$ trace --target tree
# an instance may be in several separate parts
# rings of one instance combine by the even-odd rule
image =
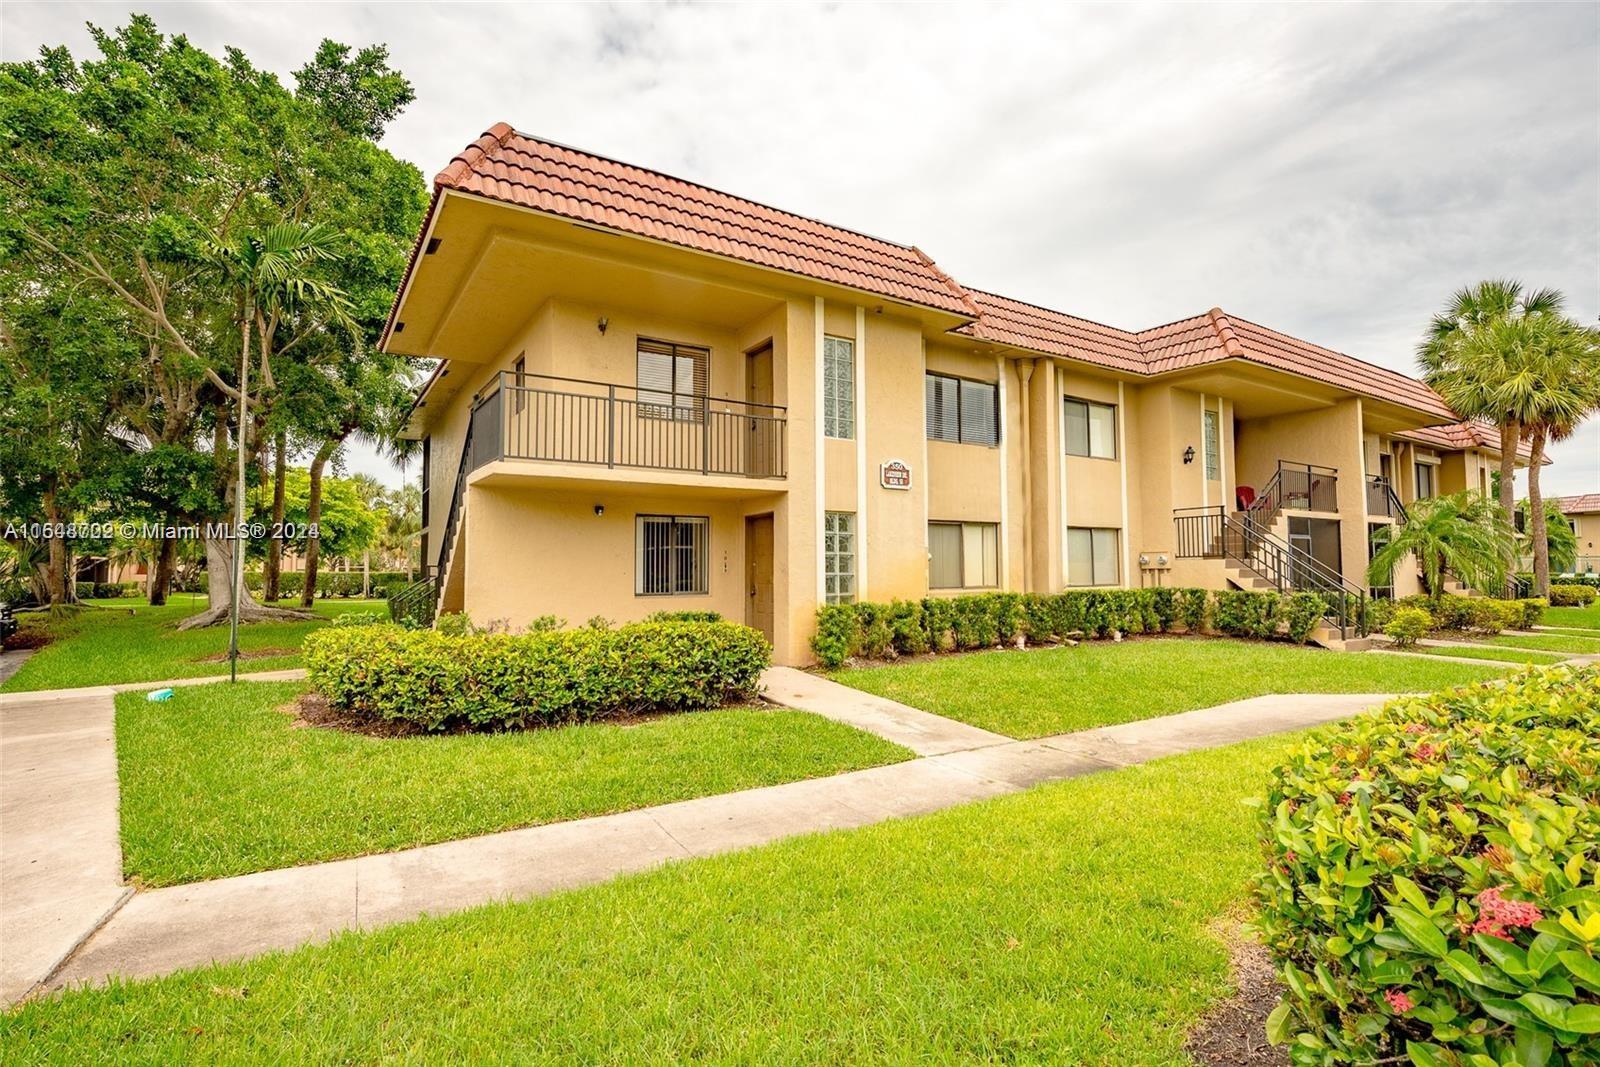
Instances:
[[[1550,569],[1561,572],[1569,572],[1575,568],[1578,554],[1577,536],[1562,510],[1558,501],[1547,499],[1542,502],[1545,515],[1544,538]],[[1533,553],[1533,540],[1532,505],[1530,499],[1524,499],[1519,506],[1519,512],[1525,519],[1529,552]]]
[[[1499,503],[1505,517],[1514,513],[1514,466],[1524,431],[1525,409],[1507,403],[1505,383],[1524,373],[1531,340],[1541,316],[1560,314],[1562,299],[1557,291],[1545,289],[1525,293],[1520,282],[1508,280],[1487,280],[1456,292],[1446,310],[1433,318],[1417,353],[1427,382],[1455,412],[1466,418],[1486,418],[1499,426],[1501,442]]]
[[[1375,535],[1376,550],[1368,568],[1368,581],[1374,585],[1389,585],[1390,576],[1408,554],[1416,556],[1426,594],[1437,600],[1443,595],[1446,576],[1452,574],[1479,591],[1497,590],[1505,585],[1508,561],[1515,551],[1515,533],[1497,504],[1477,492],[1468,491],[1419,500],[1410,507],[1405,523],[1380,529]]]
[[[1508,377],[1496,394],[1503,407],[1519,414],[1530,438],[1528,532],[1534,555],[1534,594],[1548,597],[1550,590],[1551,548],[1547,508],[1542,495],[1541,473],[1547,443],[1567,438],[1585,418],[1600,409],[1600,332],[1551,313],[1537,317],[1528,333],[1527,350],[1520,373]],[[1565,519],[1557,510],[1556,525],[1566,531]]]
[[[0,260],[26,260],[34,271],[56,270],[116,301],[147,355],[135,378],[146,386],[121,415],[152,447],[169,446],[208,455],[216,477],[200,518],[221,519],[244,491],[239,471],[254,468],[264,443],[286,428],[274,412],[287,403],[275,372],[300,359],[302,340],[338,329],[324,296],[346,292],[364,335],[377,302],[386,310],[427,199],[419,173],[372,142],[412,96],[408,81],[390,69],[382,46],[358,52],[328,41],[299,74],[300,91],[292,93],[233,48],[220,60],[194,48],[183,36],[164,37],[146,15],[111,33],[90,27],[99,55],[79,65],[64,48],[46,48],[33,63],[0,64]],[[279,307],[240,297],[266,289],[241,285],[243,259],[269,250],[290,228],[327,231],[334,256],[312,263],[290,256],[301,278],[263,277],[256,282],[284,286]],[[365,358],[360,344],[304,346],[323,360]],[[226,616],[231,586],[226,580],[211,580],[211,620]],[[250,393],[244,429],[230,434],[232,406]],[[209,563],[214,571],[231,553],[225,544]],[[254,370],[258,388],[242,388]]]

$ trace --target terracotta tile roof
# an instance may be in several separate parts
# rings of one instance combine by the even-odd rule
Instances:
[[[982,339],[1095,363],[1134,373],[1146,373],[1145,363],[1134,335],[1123,330],[979,290],[969,289],[969,294],[981,315],[975,322],[958,328],[954,332]]]
[[[499,122],[456,157],[435,179],[435,189],[452,189],[824,281],[898,300],[964,315],[977,315],[963,290],[918,249],[857,233],[652,171],[525,135]]]
[[[1469,420],[1461,422],[1397,432],[1394,436],[1447,451],[1457,451],[1477,448],[1500,452],[1500,433],[1498,427],[1484,420]],[[1519,441],[1517,449],[1518,459],[1531,460],[1531,442]],[[1547,454],[1545,463],[1551,462]]]
[[[1587,514],[1600,513],[1600,493],[1585,494],[1555,498],[1564,514]]]

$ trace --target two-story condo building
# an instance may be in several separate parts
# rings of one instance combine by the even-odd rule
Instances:
[[[818,604],[995,590],[1053,591],[1071,587],[1175,585],[1360,589],[1374,527],[1403,520],[1404,502],[1486,478],[1482,443],[1448,429],[1458,418],[1424,383],[1218,310],[1131,332],[960,285],[923,252],[526,135],[498,124],[437,175],[431,208],[382,341],[389,351],[441,360],[418,400],[408,431],[424,442],[424,561],[435,569],[437,609],[520,625],[539,615],[631,621],[659,610],[710,609],[765,630],[781,663],[806,663]],[[1395,574],[1394,592],[1414,591],[1415,575]]]

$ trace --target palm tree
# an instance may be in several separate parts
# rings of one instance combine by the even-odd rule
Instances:
[[[1548,509],[1544,506],[1540,478],[1546,444],[1567,438],[1584,418],[1600,410],[1600,332],[1560,316],[1547,315],[1533,320],[1525,372],[1509,378],[1497,392],[1503,405],[1520,413],[1531,440],[1529,468],[1529,536],[1533,544],[1535,595],[1549,596],[1551,562],[1548,535]],[[1565,519],[1557,513],[1557,522],[1564,526]]]
[[[1462,418],[1486,418],[1499,426],[1501,441],[1499,504],[1505,516],[1513,514],[1515,499],[1514,473],[1519,444],[1523,436],[1525,410],[1506,403],[1505,384],[1524,373],[1540,317],[1560,315],[1563,299],[1560,293],[1546,288],[1524,294],[1521,283],[1510,280],[1487,280],[1456,292],[1446,310],[1433,318],[1417,353],[1427,382]]]
[[[1473,588],[1486,592],[1503,588],[1507,577],[1507,562],[1515,550],[1515,533],[1497,504],[1478,492],[1464,492],[1419,500],[1408,509],[1407,522],[1374,535],[1378,546],[1369,566],[1368,581],[1374,585],[1388,584],[1392,573],[1407,554],[1413,554],[1420,565],[1425,592],[1436,601],[1443,596],[1446,575],[1451,573]]]
[[[1577,536],[1562,510],[1559,501],[1545,498],[1542,505],[1545,516],[1545,540],[1550,568],[1554,571],[1564,573],[1571,571],[1576,565],[1578,550]],[[1527,524],[1529,546],[1532,550],[1532,500],[1524,499],[1519,505],[1519,513],[1528,517]]]

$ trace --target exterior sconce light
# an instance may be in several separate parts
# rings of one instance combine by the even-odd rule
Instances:
[[[608,317],[602,316],[597,320],[597,329],[602,336],[606,333],[609,323]]]
[[[1195,450],[1193,446],[1187,446],[1183,453],[1183,461],[1186,466],[1192,464],[1195,454]]]
[[[603,504],[595,504],[593,507],[594,514],[597,516],[603,516],[605,509]]]

